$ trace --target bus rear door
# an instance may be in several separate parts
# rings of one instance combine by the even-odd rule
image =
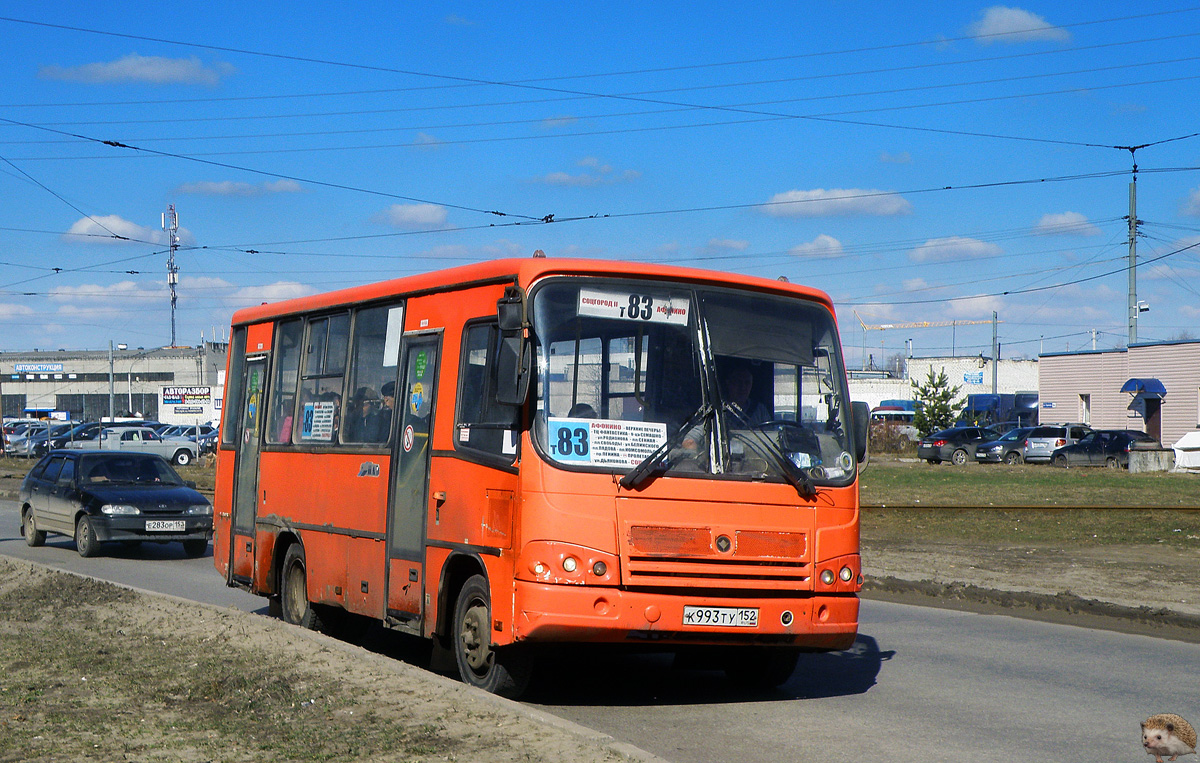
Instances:
[[[388,541],[387,598],[388,618],[405,629],[419,629],[423,612],[423,602],[427,508],[429,504],[429,476],[433,419],[435,407],[440,336],[426,334],[405,337],[403,351],[403,376],[395,402],[396,410],[393,415],[396,432],[387,534]]]

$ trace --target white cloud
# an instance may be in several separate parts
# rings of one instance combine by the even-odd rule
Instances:
[[[813,241],[797,245],[788,250],[788,253],[799,257],[818,258],[832,258],[841,256],[843,252],[843,247],[840,241],[833,237],[826,234],[820,234]]]
[[[32,315],[35,314],[35,310],[29,306],[7,303],[0,303],[0,320],[7,320],[19,317]]]
[[[1181,207],[1180,214],[1187,216],[1200,216],[1200,187],[1191,191],[1188,198]]]
[[[816,189],[807,191],[795,190],[777,194],[770,199],[768,206],[762,207],[764,213],[777,217],[810,217],[860,215],[891,216],[911,213],[911,204],[901,196],[893,192],[870,189]]]
[[[132,243],[150,243],[163,246],[169,245],[168,235],[165,231],[142,226],[115,215],[84,217],[76,222],[61,236],[64,241],[75,243],[121,244]],[[189,246],[195,244],[195,236],[181,226],[178,231],[180,243]]]
[[[565,172],[554,172],[533,179],[532,182],[558,186],[581,187],[588,187],[614,184],[633,181],[641,177],[641,173],[635,170],[626,170],[618,173],[610,164],[605,163],[594,157],[586,157],[576,162],[577,166],[584,168],[584,172],[577,174],[572,174]]]
[[[1047,214],[1042,217],[1036,225],[1035,232],[1042,235],[1069,235],[1092,236],[1100,235],[1101,231],[1098,227],[1090,223],[1083,214],[1067,211],[1069,212]]]
[[[977,43],[987,45],[995,42],[1008,43],[1017,43],[1031,41],[1066,41],[1071,39],[1071,35],[1065,30],[1051,25],[1042,17],[1023,9],[1000,6],[993,6],[983,11],[980,18],[968,26],[968,34],[977,37]]]
[[[560,116],[547,118],[542,120],[542,127],[546,129],[554,129],[566,127],[574,124],[578,121],[577,117],[569,115]]]
[[[912,162],[912,158],[909,152],[902,152],[897,154],[893,154],[886,152],[882,152],[878,160],[883,163],[908,164]]]
[[[41,78],[96,84],[139,82],[159,85],[178,84],[198,84],[212,87],[218,84],[222,78],[233,74],[236,70],[231,64],[220,63],[213,67],[206,67],[198,58],[176,59],[154,56],[143,56],[133,53],[115,61],[87,64],[74,67],[44,66],[38,71]]]
[[[227,301],[235,305],[256,305],[265,302],[276,302],[311,295],[318,292],[314,287],[296,282],[281,281],[270,284],[242,287],[234,289],[228,296]]]
[[[1004,313],[1005,301],[1000,297],[992,295],[981,295],[972,297],[960,298],[947,301],[945,311],[946,317],[952,320],[958,319],[971,320],[990,320],[992,312]]]
[[[925,279],[919,278],[913,278],[902,281],[902,288],[906,291],[922,291],[930,288],[929,284]]]
[[[710,250],[719,250],[742,251],[748,248],[748,241],[728,239],[714,239],[708,241],[706,248]]]
[[[256,196],[277,193],[297,193],[303,191],[303,187],[296,181],[284,179],[256,184],[233,181],[200,181],[182,184],[178,187],[177,192],[191,194],[225,196]]]
[[[431,150],[440,148],[444,141],[426,133],[419,132],[413,141],[413,145],[423,149],[427,149]]]
[[[915,262],[939,262],[981,258],[999,255],[1003,250],[997,245],[975,239],[963,237],[944,237],[930,240],[909,252],[909,259]]]
[[[447,217],[447,211],[445,207],[433,204],[396,204],[376,216],[375,220],[398,228],[415,229],[439,227],[445,224]]]

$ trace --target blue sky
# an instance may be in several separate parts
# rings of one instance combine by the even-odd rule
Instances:
[[[912,342],[915,355],[989,353],[992,316],[996,311],[1003,357],[1126,344],[1129,150],[1137,145],[1139,241],[1139,342],[1200,337],[1200,6],[1177,3],[759,3],[736,10],[718,3],[338,3],[91,4],[52,2],[10,4],[0,15],[6,50],[0,65],[0,350],[106,348],[109,340],[147,348],[171,342],[162,213],[173,203],[180,219],[177,344],[194,344],[223,330],[238,307],[465,263],[533,253],[682,264],[787,279],[826,290],[835,300],[851,368],[867,353],[879,365]],[[862,325],[963,321],[954,327],[863,329]]]

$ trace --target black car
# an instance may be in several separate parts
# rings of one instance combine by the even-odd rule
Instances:
[[[966,464],[974,458],[976,445],[983,442],[995,440],[1000,437],[999,433],[986,427],[968,426],[961,426],[939,431],[925,437],[918,443],[917,456],[933,464],[948,461],[956,465]]]
[[[135,544],[143,541],[164,542],[181,541],[187,557],[202,557],[212,536],[213,516],[211,503],[190,484],[184,482],[162,457],[148,453],[56,450],[44,456],[23,480],[19,495],[22,522],[21,531],[28,546],[43,545],[48,531],[73,536],[80,556],[91,557],[99,553],[101,542],[114,541]]]
[[[1103,466],[1114,469],[1119,468],[1128,468],[1130,450],[1142,448],[1156,448],[1161,446],[1158,441],[1146,433],[1135,430],[1093,430],[1073,444],[1061,447],[1053,451],[1051,458],[1052,465],[1061,467],[1074,466]]]

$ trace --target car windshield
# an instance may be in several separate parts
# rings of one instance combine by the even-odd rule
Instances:
[[[856,474],[848,426],[848,400],[835,325],[831,313],[818,303],[796,298],[677,284],[562,278],[542,284],[531,296],[538,369],[536,442],[547,459],[564,466],[632,474],[638,471],[667,475],[791,482],[800,489],[816,484],[848,484]]]
[[[126,484],[154,484],[175,486],[184,484],[181,478],[162,458],[146,454],[99,454],[82,458],[79,471],[82,483],[91,484],[115,483]]]

